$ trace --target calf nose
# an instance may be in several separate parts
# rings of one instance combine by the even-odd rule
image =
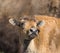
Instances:
[[[40,31],[41,30],[39,30],[35,28],[33,29],[31,28],[28,33],[29,37],[29,38],[33,38],[37,36]]]

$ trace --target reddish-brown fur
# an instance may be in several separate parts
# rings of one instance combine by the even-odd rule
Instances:
[[[57,37],[60,37],[60,19],[54,17],[44,16],[39,15],[35,15],[36,20],[40,21],[41,20],[45,21],[45,25],[37,28],[40,29],[40,34],[39,32],[38,38],[37,36],[34,40],[35,47],[37,48],[38,52],[39,53],[60,53],[59,49],[60,47],[60,41],[59,43],[60,38]]]

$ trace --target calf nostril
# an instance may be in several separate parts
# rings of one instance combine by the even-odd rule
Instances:
[[[32,31],[34,30],[30,29],[31,32],[34,32]]]

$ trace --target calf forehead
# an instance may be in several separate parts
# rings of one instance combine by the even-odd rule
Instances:
[[[30,23],[27,23],[31,26],[36,26],[36,22],[32,21],[27,21]]]
[[[35,27],[36,29],[36,23],[33,21],[28,21],[24,24],[26,25],[24,26],[26,30],[31,29],[29,28]]]

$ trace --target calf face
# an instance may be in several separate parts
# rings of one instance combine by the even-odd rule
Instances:
[[[38,21],[28,17],[29,18],[25,17],[24,18],[20,18],[19,20],[11,18],[9,21],[11,24],[19,27],[23,30],[24,33],[28,35],[28,38],[33,39],[34,38],[39,34],[40,30],[38,28],[39,26],[43,26],[45,24],[44,21]]]

